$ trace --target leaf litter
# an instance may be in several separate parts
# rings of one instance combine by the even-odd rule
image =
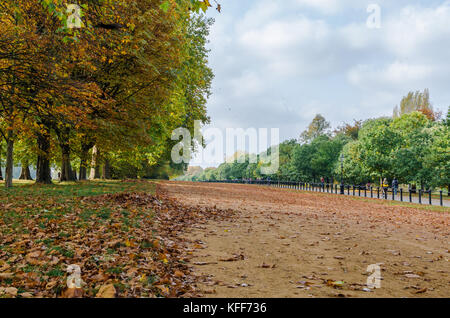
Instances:
[[[187,206],[169,197],[157,186],[155,195],[144,192],[134,192],[110,193],[92,196],[59,198],[49,196],[38,201],[9,203],[3,205],[0,221],[0,297],[20,297],[24,298],[39,297],[98,297],[102,298],[125,297],[190,297],[197,296],[196,279],[189,266],[192,243],[182,237],[182,233],[193,226],[205,223],[211,219],[229,218],[234,212],[230,210]],[[67,279],[70,274],[66,269],[73,264],[80,266],[83,285],[79,288],[68,288]]]

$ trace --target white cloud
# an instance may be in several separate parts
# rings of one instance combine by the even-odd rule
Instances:
[[[387,1],[379,0],[382,11],[381,29],[369,29],[366,25],[367,14],[366,6],[373,1],[347,0],[244,0],[228,0],[222,14],[214,13],[216,21],[211,33],[211,63],[216,75],[213,85],[213,95],[208,105],[213,127],[279,127],[282,138],[298,137],[316,113],[321,113],[335,125],[347,121],[391,114],[393,108],[408,91],[429,88],[435,107],[446,110],[450,102],[450,92],[447,87],[450,80],[450,1],[418,0],[413,7],[410,0]]]
[[[332,14],[337,12],[340,7],[339,1],[337,0],[295,0],[295,2],[298,6],[302,7],[311,8],[320,12],[324,14]]]
[[[372,65],[358,65],[351,69],[348,74],[348,78],[353,85],[364,86],[370,87],[371,85],[374,89],[378,89],[382,85],[413,85],[418,81],[426,81],[433,73],[433,67],[426,65],[418,65],[403,63],[397,61],[391,64],[390,64],[383,68],[378,68]]]
[[[384,27],[387,48],[391,49],[393,53],[405,57],[413,57],[419,55],[439,53],[440,50],[444,50],[448,55],[450,46],[446,44],[450,37],[450,0],[434,8],[429,8],[421,6],[408,6],[402,9],[399,15],[390,16]],[[431,51],[434,49],[438,50],[435,52]]]

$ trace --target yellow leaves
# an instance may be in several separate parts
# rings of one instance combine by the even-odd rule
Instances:
[[[164,296],[168,296],[169,294],[169,288],[165,286],[161,285],[159,285],[155,286],[159,289]]]
[[[163,253],[160,253],[159,258],[164,264],[167,264],[168,262],[167,255]]]

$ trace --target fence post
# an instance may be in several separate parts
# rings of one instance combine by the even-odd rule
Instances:
[[[400,192],[400,201],[403,202],[403,190],[401,187]]]
[[[422,204],[422,191],[420,188],[419,193],[419,204]]]
[[[392,188],[392,200],[395,201],[395,190],[396,189]]]
[[[440,205],[443,206],[443,192],[441,189],[440,194]]]
[[[432,191],[430,188],[429,193],[429,204],[432,205]]]
[[[409,202],[412,203],[412,191],[413,190],[409,189]]]
[[[358,196],[361,197],[361,186],[358,186]]]

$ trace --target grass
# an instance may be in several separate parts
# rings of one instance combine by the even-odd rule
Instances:
[[[14,187],[7,189],[2,186],[4,182],[0,182],[0,198],[25,198],[23,197],[33,198],[42,196],[62,198],[93,196],[110,193],[130,192],[135,191],[149,190],[147,182],[132,182],[110,181],[111,180],[103,181],[67,182],[56,182],[51,185],[38,185],[31,181],[27,181],[13,180]]]
[[[417,209],[420,210],[424,210],[440,212],[450,212],[450,208],[433,205],[429,205],[423,204],[405,202],[388,200],[374,198],[356,197],[350,196],[351,198],[368,202],[376,203],[381,204],[388,206],[399,206]]]
[[[422,210],[434,211],[439,212],[450,212],[450,207],[443,207],[434,205],[430,205],[426,204],[428,198],[423,198],[423,204],[405,202],[380,199],[374,198],[370,198],[370,193],[368,193],[368,197],[364,197],[363,191],[360,198],[358,195],[358,191],[355,192],[355,196],[347,195],[347,191],[346,189],[344,198],[351,198],[351,199],[374,203],[381,204],[388,206],[400,206]],[[340,194],[309,191],[289,189],[282,189],[287,190],[297,193],[301,192],[305,192],[309,194],[315,194],[320,196],[339,195]]]
[[[101,196],[106,194],[129,193],[145,193],[155,195],[156,184],[146,181],[96,181],[56,183],[49,185],[37,185],[32,182],[15,181],[13,188],[0,187],[0,267],[14,274],[14,278],[0,280],[0,287],[15,287],[20,291],[28,291],[50,297],[58,296],[66,287],[67,272],[64,267],[84,260],[86,270],[96,271],[100,269],[118,280],[124,269],[125,264],[139,264],[138,251],[127,252],[125,251],[141,244],[147,245],[148,236],[142,238],[137,236],[142,234],[141,227],[152,227],[154,212],[151,208],[135,206],[131,200],[124,208],[116,201]],[[137,244],[127,246],[127,242],[133,242],[135,239]],[[109,241],[119,241],[114,245],[109,246]],[[129,255],[137,255],[132,259],[128,260]],[[122,289],[127,285],[119,285]],[[153,233],[149,229],[150,237]]]

